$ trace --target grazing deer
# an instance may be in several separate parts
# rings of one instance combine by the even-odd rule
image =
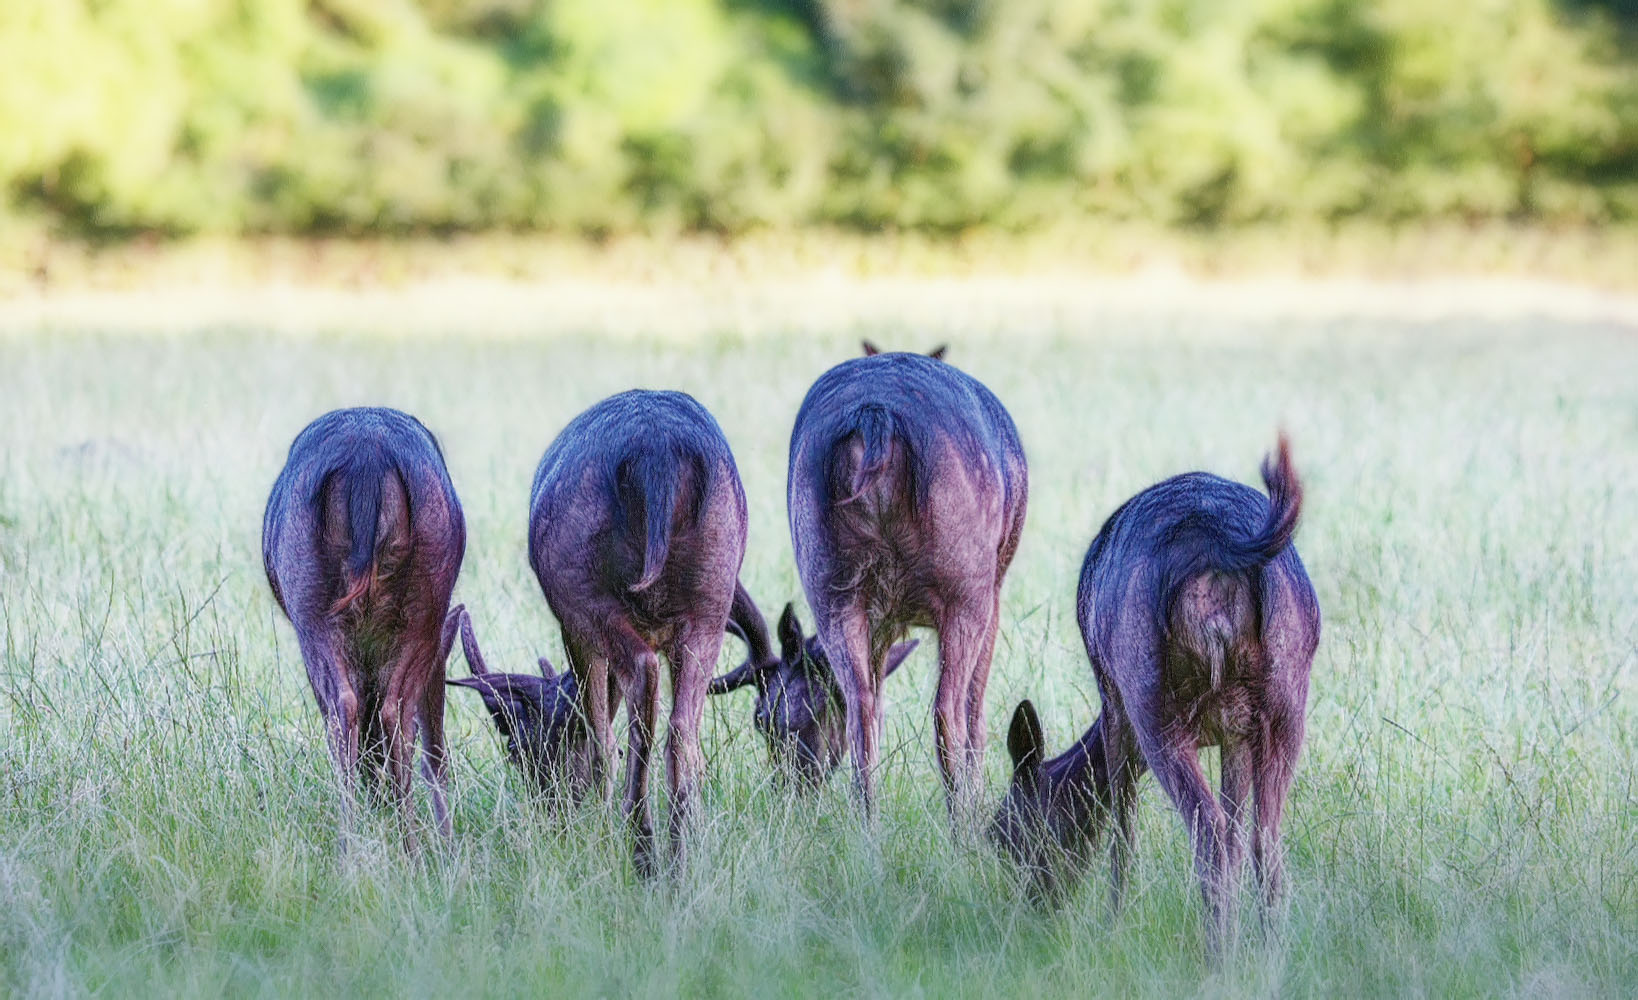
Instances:
[[[753,683],[757,691],[752,724],[766,739],[777,776],[802,791],[817,789],[840,762],[845,746],[845,710],[842,694],[818,638],[804,636],[793,605],[787,604],[778,623],[779,653],[772,651],[764,619],[743,587],[737,592],[727,628],[745,643],[750,653],[744,662],[711,682],[709,690],[712,695],[727,693]],[[891,675],[920,641],[895,644],[887,653],[883,676]]]
[[[874,784],[881,727],[880,690],[891,648],[911,626],[931,626],[939,635],[939,679],[935,703],[936,748],[952,819],[959,833],[968,829],[981,777],[985,724],[983,700],[999,618],[1000,587],[1023,528],[1028,491],[1025,459],[1013,421],[989,389],[954,367],[918,354],[887,353],[844,361],[820,377],[802,402],[791,438],[787,504],[799,575],[817,623],[818,637],[843,699],[856,791],[869,817],[874,815]]]
[[[1112,903],[1119,908],[1129,863],[1136,784],[1145,768],[1152,770],[1187,825],[1207,913],[1207,946],[1216,956],[1228,937],[1244,847],[1241,829],[1248,797],[1253,798],[1252,849],[1265,915],[1283,892],[1280,821],[1304,735],[1309,674],[1321,627],[1316,597],[1292,541],[1303,495],[1283,434],[1276,452],[1261,467],[1268,498],[1249,487],[1203,473],[1183,474],[1151,487],[1126,502],[1105,522],[1085,557],[1077,598],[1078,620],[1102,698],[1101,716],[1073,748],[1047,761],[1040,722],[1030,701],[1017,706],[1007,740],[1015,774],[990,830],[993,841],[1021,867],[1038,896],[1054,898],[1085,871],[1107,819],[1114,821],[1111,843]],[[1200,767],[1198,749],[1213,745],[1221,747],[1221,788],[1215,796]]]
[[[444,664],[454,637],[454,621],[445,618],[466,545],[462,512],[436,439],[416,418],[389,408],[336,409],[314,421],[296,438],[270,496],[263,524],[263,560],[273,595],[295,629],[308,676],[325,723],[332,760],[342,788],[342,845],[352,828],[355,774],[374,788],[384,772],[403,821],[406,847],[415,851],[411,779],[415,730],[420,728],[424,775],[430,787],[437,826],[446,839],[452,834],[446,798],[448,759],[443,730]]]
[[[539,675],[502,673],[490,670],[479,647],[468,611],[461,605],[450,613],[458,623],[463,652],[472,676],[447,680],[448,685],[476,690],[505,744],[508,756],[541,792],[557,797],[590,781],[587,773],[574,771],[574,766],[586,759],[574,751],[583,742],[586,732],[579,705],[580,692],[573,671],[557,671],[546,657],[538,658]]]
[[[462,646],[472,677],[448,679],[448,685],[477,691],[507,749],[508,756],[539,791],[558,803],[577,789],[584,789],[591,781],[585,766],[589,756],[578,753],[586,734],[577,681],[571,669],[559,672],[545,656],[538,658],[539,675],[503,673],[490,669],[479,645],[468,611],[461,605],[450,612],[458,624]],[[749,626],[761,638],[759,649],[766,650],[767,636],[764,621],[741,586],[736,593],[726,630],[749,644],[753,643],[737,620],[747,607],[755,622]],[[752,661],[734,671],[733,689],[747,682]],[[610,692],[611,713],[618,708],[618,688]],[[716,681],[712,681],[711,692],[717,694]],[[765,656],[754,660],[764,664]]]
[[[660,682],[659,653],[669,662],[672,694],[666,749],[670,841],[679,862],[703,771],[699,726],[711,670],[718,658],[746,544],[747,510],[741,482],[728,444],[713,417],[691,397],[677,392],[630,391],[608,398],[575,417],[547,450],[534,476],[529,524],[529,558],[549,607],[560,624],[585,730],[574,734],[586,754],[589,783],[607,793],[615,753],[611,719],[619,698],[627,702],[629,719],[623,811],[632,834],[637,871],[646,878],[657,873],[647,789]]]

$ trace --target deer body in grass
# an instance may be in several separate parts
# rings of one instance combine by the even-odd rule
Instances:
[[[1135,495],[1108,518],[1084,560],[1077,597],[1078,622],[1103,703],[1099,719],[1070,750],[1048,761],[1039,719],[1028,700],[1017,706],[1007,739],[1015,773],[991,828],[992,839],[1015,861],[1039,897],[1052,898],[1067,890],[1089,865],[1105,826],[1110,827],[1112,899],[1118,908],[1129,868],[1137,781],[1150,770],[1186,824],[1206,912],[1207,947],[1216,955],[1230,935],[1247,828],[1264,907],[1272,907],[1282,895],[1281,819],[1304,736],[1309,675],[1321,628],[1317,599],[1292,541],[1301,508],[1302,491],[1284,437],[1262,468],[1267,497],[1249,487],[1200,472],[1174,477]],[[1214,793],[1197,757],[1207,745],[1221,749],[1221,782]]]
[[[881,728],[881,687],[894,646],[910,627],[930,627],[938,633],[939,677],[934,709],[936,752],[952,817],[959,831],[969,826],[981,778],[985,730],[984,697],[998,624],[1000,588],[1022,532],[1028,493],[1026,462],[1013,421],[994,395],[975,378],[925,355],[894,352],[853,359],[833,367],[816,381],[802,403],[792,432],[787,492],[789,518],[799,576],[816,620],[818,639],[841,697],[855,790],[868,815],[873,814]]]
[[[357,779],[376,789],[383,778],[402,816],[406,847],[416,848],[411,794],[414,744],[418,732],[438,830],[447,838],[451,832],[446,796],[448,759],[443,730],[444,666],[453,636],[453,622],[446,622],[450,598],[464,555],[465,531],[461,509],[436,440],[416,418],[389,408],[358,408],[333,411],[315,420],[296,438],[270,496],[263,523],[263,565],[275,599],[295,629],[310,684],[323,717],[331,758],[341,787],[343,844],[352,824]]]
[[[613,715],[623,700],[628,710],[626,768],[621,807],[631,833],[636,868],[645,878],[659,871],[648,801],[648,783],[660,698],[660,656],[669,664],[671,704],[665,749],[665,773],[670,797],[669,840],[679,860],[703,773],[699,728],[710,672],[717,661],[746,545],[746,501],[731,451],[714,418],[693,398],[678,392],[629,391],[606,399],[577,416],[547,449],[532,481],[528,557],[545,598],[560,625],[569,664],[562,675],[543,665],[543,677],[491,674],[483,664],[467,621],[468,656],[477,676],[456,682],[480,690],[513,755],[543,786],[565,781],[574,794],[610,790],[615,754]]]

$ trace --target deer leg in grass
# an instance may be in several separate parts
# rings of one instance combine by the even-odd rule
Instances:
[[[880,724],[879,689],[870,660],[869,626],[862,609],[850,608],[822,616],[820,620],[820,638],[843,696],[846,713],[846,729],[853,769],[855,795],[868,820],[873,821],[875,816],[875,772],[879,750]]]
[[[628,725],[624,788],[621,808],[632,842],[634,866],[640,878],[652,879],[658,871],[648,793],[656,717],[659,675],[659,664],[657,656],[633,634],[625,633],[617,644],[619,668],[616,672],[621,692],[628,705]]]
[[[1220,781],[1219,802],[1225,817],[1225,892],[1232,905],[1236,900],[1245,858],[1247,807],[1252,792],[1254,755],[1252,746],[1245,740],[1233,736],[1225,738],[1220,750]]]
[[[345,856],[349,839],[356,830],[357,787],[356,782],[359,763],[360,704],[349,680],[339,638],[328,635],[309,635],[298,632],[298,639],[311,684],[319,703],[335,780],[340,793],[340,827],[337,852]]]
[[[431,794],[435,818],[441,836],[447,843],[453,839],[452,822],[448,806],[449,759],[444,727],[444,710],[445,692],[443,683],[430,683],[423,692],[419,718],[422,744],[422,773]]]
[[[458,607],[447,615],[440,631],[437,658],[422,694],[418,718],[422,745],[422,773],[431,794],[435,818],[440,834],[446,843],[453,840],[452,822],[448,803],[449,759],[444,727],[445,686],[443,682],[445,668],[461,619],[462,608]]]
[[[1284,899],[1284,866],[1281,842],[1281,825],[1284,805],[1294,774],[1294,764],[1303,739],[1303,717],[1300,711],[1287,717],[1265,719],[1258,741],[1254,771],[1255,822],[1253,828],[1253,853],[1265,928]]]
[[[612,778],[615,755],[615,747],[612,729],[613,699],[611,695],[610,652],[601,643],[587,638],[591,631],[565,624],[565,631],[572,631],[574,648],[585,652],[584,662],[585,674],[578,678],[582,714],[590,732],[588,780],[591,787],[607,804],[612,798]]]
[[[414,814],[412,794],[412,758],[414,750],[414,709],[404,701],[400,692],[390,689],[381,701],[379,709],[380,728],[384,738],[387,776],[390,795],[401,820],[404,848],[409,855],[419,852],[419,839],[414,829]]]
[[[1223,812],[1204,775],[1192,739],[1169,739],[1165,733],[1150,731],[1138,726],[1138,738],[1157,780],[1171,799],[1188,829],[1194,857],[1194,870],[1199,881],[1206,910],[1206,934],[1208,954],[1215,960],[1221,957],[1228,940],[1229,916],[1224,877],[1227,866],[1226,822]]]
[[[987,738],[987,720],[985,698],[999,624],[999,584],[991,596],[989,617],[981,649],[968,684],[966,711],[968,747],[968,766],[971,783],[973,829],[977,830],[980,819],[979,802],[983,787],[984,757]]]
[[[1134,844],[1133,818],[1135,811],[1137,784],[1143,770],[1143,761],[1135,746],[1132,728],[1121,709],[1111,707],[1109,696],[1104,695],[1105,708],[1100,718],[1102,725],[1102,739],[1110,782],[1109,798],[1112,815],[1109,846],[1111,870],[1110,903],[1112,913],[1118,914],[1122,908]]]
[[[713,618],[713,624],[706,629],[687,628],[668,652],[672,678],[672,704],[666,744],[667,779],[670,804],[668,827],[674,867],[679,871],[686,865],[687,842],[697,809],[704,766],[699,729],[712,668],[720,653],[723,631],[721,622]]]
[[[936,753],[944,782],[950,822],[959,839],[975,828],[977,779],[972,759],[972,742],[968,729],[971,694],[986,642],[991,606],[987,596],[982,602],[976,600],[957,605],[944,615],[939,623],[939,679],[935,696],[934,721]]]

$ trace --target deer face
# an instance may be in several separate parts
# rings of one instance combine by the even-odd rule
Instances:
[[[578,688],[571,671],[556,672],[546,658],[539,659],[540,675],[496,673],[488,669],[475,638],[469,616],[462,607],[460,611],[460,632],[463,650],[472,672],[471,677],[448,679],[447,684],[477,691],[506,747],[508,756],[541,791],[555,791],[564,789],[575,748],[585,730],[578,709]]]
[[[845,711],[840,691],[823,648],[816,636],[804,636],[793,606],[788,603],[778,623],[779,655],[759,665],[749,661],[712,682],[711,692],[716,695],[755,683],[758,692],[752,723],[766,741],[777,773],[802,789],[817,788],[839,764],[845,749]],[[884,676],[894,671],[918,643],[913,641],[892,646],[886,659]]]

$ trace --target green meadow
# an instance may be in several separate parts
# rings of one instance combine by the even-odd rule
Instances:
[[[932,295],[882,311],[840,282],[817,314],[770,295],[679,296],[599,322],[599,292],[538,314],[497,316],[481,290],[448,322],[392,313],[167,320],[160,302],[75,319],[10,321],[0,339],[0,995],[414,996],[1631,996],[1638,968],[1638,332],[1612,321],[1332,309],[1215,311],[1172,300],[1110,308],[987,307],[972,294]],[[770,620],[799,593],[783,505],[790,422],[809,383],[864,338],[905,350],[950,343],[949,360],[986,382],[1013,411],[1032,466],[1028,526],[1007,583],[989,694],[988,799],[998,800],[1007,779],[1004,728],[1017,700],[1034,699],[1056,753],[1093,721],[1099,701],[1072,615],[1079,561],[1101,521],[1125,498],[1168,474],[1200,468],[1249,482],[1283,426],[1308,492],[1297,544],[1319,594],[1325,625],[1312,676],[1308,740],[1286,817],[1291,903],[1277,934],[1259,935],[1248,892],[1241,942],[1220,969],[1208,968],[1183,825],[1151,778],[1140,789],[1137,866],[1126,910],[1111,917],[1102,865],[1054,912],[1029,905],[989,849],[950,838],[932,751],[931,696],[937,661],[925,645],[888,684],[880,827],[864,829],[839,773],[817,798],[796,801],[772,781],[745,691],[713,700],[706,709],[707,782],[693,865],[673,882],[636,880],[621,827],[600,805],[549,816],[511,771],[475,697],[452,691],[454,843],[407,859],[387,811],[365,811],[359,848],[345,866],[334,853],[337,812],[317,715],[293,637],[264,582],[258,536],[267,492],[297,431],[330,407],[370,403],[412,411],[440,436],[468,520],[469,548],[455,596],[470,608],[492,666],[527,671],[542,652],[562,664],[558,635],[524,558],[528,482],[541,452],[570,417],[606,394],[635,386],[688,390],[716,415],[736,453],[752,511],[744,578]]]

